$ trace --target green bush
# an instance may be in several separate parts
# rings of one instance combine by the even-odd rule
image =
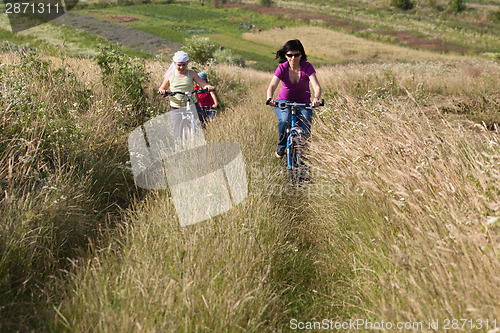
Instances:
[[[267,7],[271,7],[273,2],[272,0],[259,0],[260,5]]]
[[[1,82],[9,82],[3,88],[0,105],[7,110],[5,114],[14,115],[15,121],[0,123],[2,137],[5,141],[0,142],[0,152],[8,144],[10,139],[14,138],[21,141],[29,141],[36,137],[42,163],[52,163],[53,153],[57,152],[58,156],[66,162],[70,155],[69,151],[78,146],[77,139],[82,135],[86,135],[82,131],[74,126],[74,120],[79,112],[88,109],[91,91],[70,72],[63,67],[51,69],[51,63],[40,58],[36,52],[20,53],[20,59],[18,63],[7,66],[0,73]],[[47,91],[53,91],[58,93],[47,94]]]
[[[465,1],[463,0],[450,0],[449,2],[449,6],[452,11],[455,12],[460,12],[466,9]]]
[[[190,60],[203,64],[212,61],[216,63],[223,63],[241,66],[244,66],[244,59],[233,51],[229,49],[218,49],[216,44],[212,43],[209,38],[200,36],[194,36],[190,38],[185,40],[184,49],[189,55]]]
[[[394,7],[404,10],[409,10],[413,8],[414,6],[413,2],[410,0],[391,0],[391,5]]]
[[[493,16],[493,20],[495,21],[499,21],[500,23],[500,6],[496,12],[494,12]]]
[[[212,5],[217,6],[221,6],[226,4],[227,2],[227,0],[212,0]]]
[[[133,59],[122,54],[116,46],[105,46],[100,48],[100,54],[96,57],[97,64],[102,70],[103,80],[112,84],[114,94],[123,105],[130,109],[131,112],[129,120],[130,123],[124,124],[130,126],[135,126],[143,122],[147,115],[147,98],[144,88],[149,80],[149,73],[147,73],[144,60],[136,58]]]
[[[213,55],[213,60],[214,58],[215,63],[223,63],[235,65],[240,66],[244,66],[245,62],[243,58],[231,50],[227,49],[222,49],[224,50],[216,50]]]
[[[208,81],[211,85],[216,86],[216,93],[219,103],[219,110],[223,110],[230,106],[238,105],[248,92],[250,88],[247,83],[242,80],[237,79],[236,77],[227,71],[216,71],[213,66],[207,69]]]
[[[214,53],[218,47],[214,43],[210,42],[209,38],[196,35],[192,37],[185,40],[184,51],[188,53],[191,60],[199,63],[204,64],[214,57]]]

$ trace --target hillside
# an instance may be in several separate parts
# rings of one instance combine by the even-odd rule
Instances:
[[[412,10],[402,11],[381,2],[360,5],[356,2],[346,0],[327,4],[320,1],[304,3],[281,1],[270,7],[260,6],[253,3],[212,6],[193,1],[163,2],[158,0],[140,4],[129,1],[120,5],[112,1],[82,1],[68,14],[49,23],[14,34],[9,33],[9,24],[6,15],[0,16],[0,34],[6,39],[18,44],[29,42],[45,49],[55,55],[63,51],[68,55],[93,57],[99,44],[120,43],[127,54],[149,58],[153,55],[167,58],[193,36],[207,37],[212,42],[234,52],[252,68],[270,71],[274,68],[274,53],[284,36],[300,36],[307,39],[311,53],[318,65],[354,61],[393,61],[395,52],[408,61],[433,58],[439,53],[448,59],[457,55],[479,56],[488,59],[496,59],[500,53],[500,22],[497,18],[498,7],[494,3],[468,4],[465,11],[453,14],[447,7],[447,1],[435,0],[431,2],[415,1],[416,5]],[[323,52],[317,53],[314,45],[319,45]],[[376,50],[368,52],[362,51],[368,49]]]

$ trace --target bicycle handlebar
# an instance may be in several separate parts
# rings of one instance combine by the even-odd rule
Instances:
[[[207,89],[200,89],[196,90],[184,92],[176,91],[166,91],[165,94],[163,94],[164,97],[171,96],[175,96],[173,95],[179,94],[183,95],[188,96],[195,93],[197,94],[200,93],[206,93],[211,92]]]
[[[291,106],[297,106],[301,107],[312,108],[312,104],[311,102],[307,103],[289,102],[276,102],[276,106],[279,108],[285,108]],[[324,99],[322,99],[320,105],[318,106],[324,106]],[[272,100],[267,100],[265,105],[269,105],[271,101]]]

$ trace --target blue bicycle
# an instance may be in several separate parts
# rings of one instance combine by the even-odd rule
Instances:
[[[304,146],[303,129],[297,125],[297,121],[298,107],[303,107],[312,111],[313,108],[311,103],[284,102],[280,102],[275,105],[281,109],[291,108],[290,118],[289,121],[290,125],[287,129],[286,159],[289,178],[292,185],[299,185],[301,182],[309,180],[309,170],[302,158],[302,154]],[[324,100],[322,100],[320,106],[324,106]],[[269,106],[269,101],[265,103]]]

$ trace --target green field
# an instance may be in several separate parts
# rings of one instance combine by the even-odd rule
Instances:
[[[206,36],[214,43],[234,51],[257,69],[272,70],[275,64],[274,56],[278,43],[274,45],[255,43],[244,37],[248,33],[273,31],[276,27],[289,27],[316,26],[356,36],[372,41],[447,54],[479,55],[496,58],[500,52],[500,22],[495,15],[499,10],[497,4],[490,2],[481,2],[468,3],[465,11],[460,13],[450,12],[445,1],[425,1],[415,2],[417,7],[408,11],[402,11],[389,6],[384,2],[374,2],[370,6],[351,1],[331,2],[311,1],[307,5],[289,1],[281,1],[276,4],[283,7],[261,7],[251,4],[244,4],[216,7],[209,5],[202,6],[200,2],[155,3],[120,6],[111,2],[82,2],[73,12],[118,24],[122,24],[176,43],[184,44],[187,38],[196,35]],[[86,34],[67,27],[57,32],[57,25],[52,23],[50,33],[39,26],[22,33],[24,40],[51,45],[58,49],[64,39],[71,46],[67,48],[68,55],[91,54],[97,43],[106,43]],[[8,23],[5,17],[0,26],[5,36]],[[324,63],[324,59],[314,58],[318,65]],[[315,42],[321,45],[323,41],[319,39]],[[131,50],[123,50],[133,55]],[[20,39],[12,36],[13,41]]]
[[[121,15],[140,19],[129,23],[123,23],[135,29],[150,33],[173,42],[184,43],[185,39],[195,35],[207,36],[214,42],[235,51],[247,60],[257,62],[260,68],[270,69],[274,64],[274,49],[247,41],[242,38],[242,33],[247,32],[252,29],[261,29],[266,30],[278,25],[287,24],[283,21],[247,10],[224,9],[208,6],[202,6],[198,3],[158,4],[105,8],[97,10],[77,10],[76,13],[93,16],[97,18],[110,20],[110,15],[117,15],[114,21],[119,23]]]
[[[241,39],[242,33],[252,30],[268,30],[278,26],[290,27],[316,25],[353,34],[364,38],[422,49],[430,48],[436,51],[465,54],[488,53],[500,53],[500,22],[493,17],[496,8],[493,4],[481,5],[471,4],[464,13],[453,14],[445,10],[445,5],[438,2],[432,8],[422,2],[416,9],[406,12],[376,3],[371,6],[361,6],[355,2],[344,2],[326,5],[320,1],[309,3],[308,11],[301,10],[294,2],[279,2],[286,10],[242,6],[235,8],[218,8],[201,5],[197,2],[178,4],[157,4],[108,8],[97,10],[83,10],[82,14],[110,20],[108,15],[125,15],[142,19],[126,24],[138,29],[181,43],[192,34],[206,35],[219,44],[232,48],[249,60],[269,59],[273,49],[261,50],[257,53],[248,51],[256,49],[254,45],[243,42],[235,43],[234,38]],[[227,37],[231,37],[232,43],[227,45]],[[408,36],[397,35],[403,32]]]
[[[49,54],[56,56],[63,54],[74,57],[78,57],[91,58],[98,54],[98,48],[101,46],[108,46],[114,44],[102,38],[67,26],[62,26],[56,23],[51,22],[17,33],[12,33],[9,24],[7,16],[0,16],[0,36],[3,40],[2,47],[8,49],[17,46],[23,46],[30,45]],[[142,51],[120,46],[122,52],[131,56],[135,56],[148,59],[153,57],[152,55]]]

